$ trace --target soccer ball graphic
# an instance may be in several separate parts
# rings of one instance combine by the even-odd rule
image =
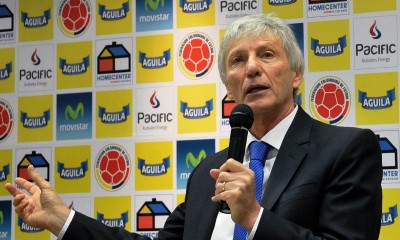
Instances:
[[[12,116],[9,114],[11,114],[7,108],[0,102],[0,141],[1,141],[7,138],[11,133],[13,126]]]
[[[189,70],[194,73],[200,73],[204,71],[207,67],[209,65],[211,53],[209,48],[207,44],[201,39],[200,38],[198,39],[193,39],[184,47],[182,56],[185,67]]]
[[[205,35],[201,33],[194,33],[187,36],[182,42],[180,47],[179,56],[179,66],[182,72],[188,77],[193,79],[197,79],[206,75],[210,70],[214,62],[214,57],[215,57],[213,44],[210,38]]]
[[[112,186],[112,188],[116,188],[123,184],[126,180],[129,175],[129,166],[127,165],[125,156],[122,155],[120,151],[114,150],[110,150],[103,155],[98,161],[99,173],[103,181],[108,185]]]
[[[327,83],[317,90],[315,97],[315,105],[316,109],[320,116],[328,120],[332,120],[337,118],[343,115],[347,111],[348,105],[343,90],[334,83]]]
[[[63,32],[68,35],[75,36],[82,34],[88,27],[91,19],[90,4],[87,0],[65,0],[60,4],[59,13],[59,24]]]

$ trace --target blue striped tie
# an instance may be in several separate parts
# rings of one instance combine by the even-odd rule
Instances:
[[[259,203],[261,200],[263,184],[263,178],[264,174],[263,170],[266,157],[268,150],[268,145],[264,142],[253,141],[250,145],[250,169],[254,170],[255,176],[255,184],[256,198]],[[247,232],[241,225],[237,224],[235,226],[233,240],[246,240]]]

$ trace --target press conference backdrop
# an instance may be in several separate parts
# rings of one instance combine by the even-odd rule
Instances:
[[[186,182],[192,170],[207,156],[227,146],[230,129],[228,117],[235,103],[226,96],[226,90],[219,78],[216,61],[221,37],[228,24],[241,16],[258,13],[275,12],[292,26],[306,59],[304,81],[297,97],[300,105],[314,118],[332,125],[371,128],[379,138],[383,159],[383,206],[381,239],[394,240],[400,236],[398,205],[400,201],[399,155],[399,20],[400,8],[397,0],[332,0],[189,0],[97,0],[0,0],[0,181],[2,185],[18,176],[27,178],[26,167],[32,163],[42,175],[53,184],[67,205],[110,226],[118,226],[154,237],[174,207],[184,199]],[[0,187],[0,239],[56,239],[50,233],[27,225],[13,212],[12,198]]]

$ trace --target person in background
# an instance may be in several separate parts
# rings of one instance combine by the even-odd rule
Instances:
[[[326,239],[373,240],[379,238],[382,201],[381,181],[382,177],[381,152],[376,135],[368,129],[327,125],[311,118],[296,102],[296,93],[303,79],[304,59],[291,29],[284,21],[273,14],[258,14],[244,17],[235,21],[227,28],[220,46],[218,65],[221,78],[226,87],[229,97],[238,103],[248,105],[254,113],[254,122],[248,134],[244,159],[227,159],[227,148],[203,160],[193,171],[188,181],[185,201],[175,208],[158,234],[158,239],[183,239],[187,240],[202,239],[275,239]],[[31,194],[25,194],[13,184],[8,183],[4,186],[14,198],[13,203],[17,214],[30,226],[46,229],[63,240],[98,239],[150,239],[135,233],[131,233],[122,228],[108,227],[98,221],[66,207],[57,192],[30,166],[27,171],[33,183],[18,177],[15,182]],[[256,173],[251,169],[253,146],[262,146],[262,165],[261,197],[256,197]],[[226,201],[232,214],[219,213],[219,201]]]

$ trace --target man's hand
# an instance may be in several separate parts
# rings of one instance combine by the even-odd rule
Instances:
[[[232,220],[237,223],[243,226],[247,231],[251,231],[258,215],[261,209],[261,207],[256,199],[255,194],[254,172],[239,162],[229,158],[219,169],[212,169],[210,172],[211,177],[216,180],[215,191],[215,196],[211,198],[213,202],[226,201],[230,208]]]
[[[28,167],[28,176],[35,183],[32,183],[22,178],[16,178],[14,182],[30,193],[30,195],[26,194],[11,183],[7,183],[5,187],[10,194],[14,197],[13,203],[16,213],[21,217],[24,222],[33,227],[47,229],[55,235],[58,236],[69,215],[70,211],[65,205],[60,197],[46,180],[38,173],[34,171],[34,167],[32,165]]]

